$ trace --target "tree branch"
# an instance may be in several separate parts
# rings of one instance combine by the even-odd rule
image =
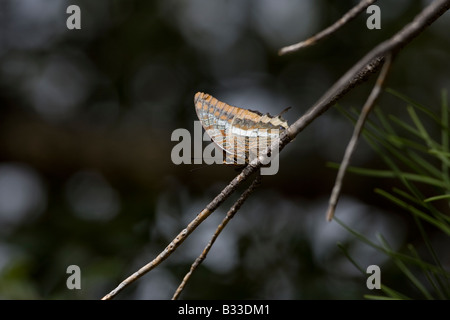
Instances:
[[[238,186],[241,183],[249,177],[251,173],[257,169],[251,171],[247,170],[245,176],[242,172],[228,185],[223,189],[221,193],[196,216],[194,220],[190,222],[186,228],[182,230],[160,254],[149,263],[144,266],[123,281],[113,290],[102,298],[102,300],[110,300],[127,286],[145,274],[153,269],[170,256],[176,249],[212,212],[231,195]]]
[[[354,87],[366,80],[372,73],[378,69],[384,56],[389,53],[394,54],[411,41],[450,8],[450,0],[436,0],[417,15],[415,19],[387,41],[383,42],[368,53],[338,80],[319,100],[319,101],[300,118],[281,134],[278,147],[280,151],[291,141],[308,125],[315,119],[330,108],[334,103]],[[203,221],[221,204],[230,196],[243,181],[247,180],[249,176],[261,167],[261,161],[264,161],[269,151],[277,147],[278,141],[275,141],[269,149],[250,163],[211,201],[185,229],[181,231],[173,241],[150,263],[140,269],[121,283],[121,284],[103,298],[104,300],[112,298],[126,286],[154,268],[169,256],[199,224]]]
[[[390,68],[392,61],[392,55],[389,54],[372,91],[363,107],[359,118],[355,126],[353,134],[348,144],[340,167],[337,176],[330,198],[326,217],[327,221],[331,221],[333,217],[340,193],[345,173],[355,149],[366,120],[368,116],[380,94]]]
[[[195,270],[203,261],[206,257],[212,246],[219,235],[223,230],[230,220],[234,217],[235,213],[239,210],[242,205],[254,190],[261,182],[261,176],[258,172],[257,176],[250,186],[247,188],[241,196],[234,204],[227,213],[224,219],[219,225],[210,241],[205,248],[202,253],[195,261],[191,266],[190,270],[185,276],[182,282],[177,289],[171,300],[176,300],[179,296],[184,288],[185,285]]]
[[[361,0],[359,4],[354,7],[332,25],[315,35],[309,38],[308,39],[292,45],[284,47],[279,50],[279,55],[283,55],[297,51],[302,48],[316,44],[319,41],[327,37],[341,28],[347,23],[352,20],[362,11],[370,5],[377,1],[375,0]]]
[[[384,56],[388,53],[394,54],[411,41],[450,8],[450,0],[436,0],[416,16],[414,20],[389,39],[381,43],[368,53],[361,59],[349,70],[320,98],[318,102],[293,124],[281,135],[280,150],[310,123],[324,112],[328,110],[335,102],[353,87],[365,81],[372,72],[379,67]]]

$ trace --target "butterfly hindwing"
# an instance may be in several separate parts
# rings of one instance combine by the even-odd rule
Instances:
[[[229,164],[243,164],[247,163],[249,158],[253,157],[259,154],[262,150],[261,146],[265,148],[271,145],[272,142],[279,137],[280,132],[288,128],[287,122],[279,116],[275,117],[268,114],[263,115],[259,112],[231,106],[216,99],[208,94],[199,92],[195,95],[194,102],[197,115],[203,127],[214,143],[223,150],[226,157],[224,163]]]

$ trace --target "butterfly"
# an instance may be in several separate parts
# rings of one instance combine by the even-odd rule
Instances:
[[[254,159],[277,139],[282,132],[288,128],[288,123],[280,115],[288,110],[286,109],[276,117],[272,116],[268,113],[264,115],[260,112],[232,106],[220,101],[208,94],[201,92],[195,93],[194,102],[197,115],[204,129],[212,140],[223,152],[225,164],[238,165],[243,165]]]

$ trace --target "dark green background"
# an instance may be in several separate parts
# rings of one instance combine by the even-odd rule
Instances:
[[[382,30],[367,30],[365,12],[329,39],[295,54],[279,57],[276,52],[283,46],[303,40],[336,21],[358,1],[246,0],[74,1],[0,0],[0,299],[99,299],[155,256],[192,220],[237,173],[232,168],[218,164],[194,171],[199,165],[174,165],[170,159],[172,130],[183,127],[192,132],[196,116],[192,100],[196,92],[204,91],[229,104],[276,114],[291,105],[291,110],[283,116],[292,124],[349,68],[375,45],[395,34],[421,10],[427,1],[380,1]],[[380,264],[384,281],[399,291],[408,292],[411,288],[383,256],[355,240],[334,222],[325,222],[326,205],[337,172],[325,163],[340,161],[352,131],[351,123],[333,108],[306,128],[281,154],[279,174],[263,177],[263,185],[250,197],[219,238],[205,261],[193,276],[180,298],[190,299],[361,299],[368,291],[365,277],[344,257],[335,244],[344,242],[360,265]],[[387,85],[436,111],[439,107],[441,89],[450,88],[449,75],[450,23],[448,12],[397,55]],[[348,175],[336,215],[369,238],[381,232],[395,249],[417,240],[416,230],[403,212],[372,192],[375,187],[389,188],[392,182]],[[118,299],[169,299],[193,261],[199,255],[238,193],[218,209],[167,261],[119,294]],[[360,109],[373,84],[373,78],[339,101],[342,107]],[[361,141],[352,164],[367,167],[382,167],[380,159]],[[82,290],[66,289],[66,268],[74,263],[82,269]],[[386,113],[404,114],[405,103],[385,93],[378,103]],[[66,8],[72,3],[81,6],[81,30],[66,29]]]

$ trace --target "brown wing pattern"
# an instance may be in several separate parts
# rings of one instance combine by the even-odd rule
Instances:
[[[231,164],[243,164],[248,162],[249,158],[256,155],[272,143],[277,138],[282,131],[288,128],[287,122],[279,116],[274,117],[269,114],[264,115],[256,111],[249,110],[232,106],[218,100],[206,93],[199,92],[195,95],[194,102],[197,115],[205,130],[211,138],[213,142],[221,148],[226,156],[224,163]]]

